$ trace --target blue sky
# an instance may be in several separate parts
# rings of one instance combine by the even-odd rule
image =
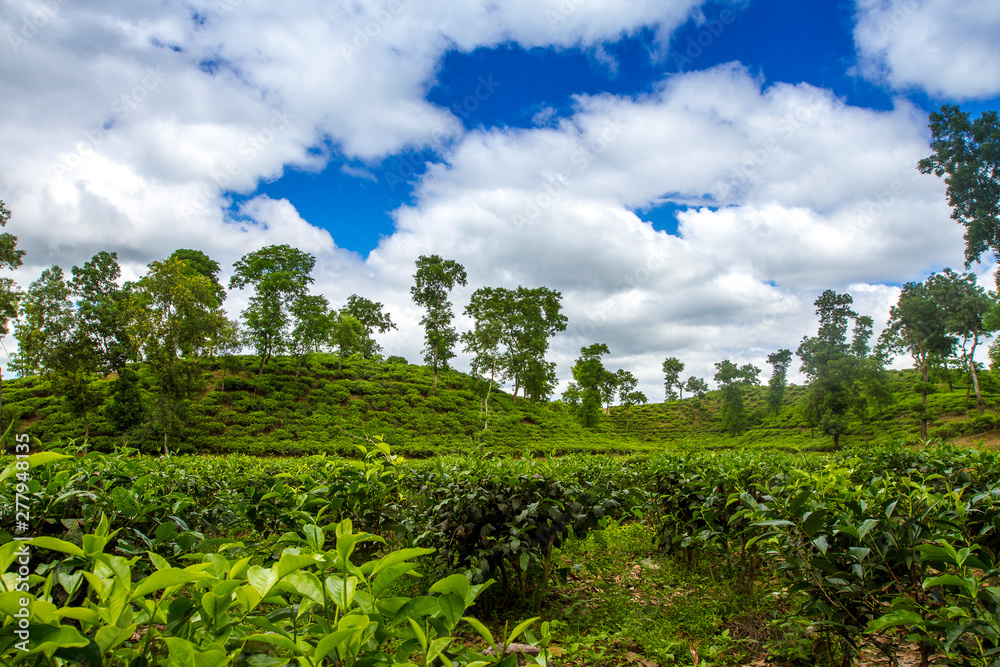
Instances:
[[[736,60],[766,84],[806,82],[830,90],[849,104],[877,109],[892,109],[894,92],[851,73],[857,61],[853,36],[854,2],[802,2],[798,0],[769,0],[760,2],[710,3],[675,32],[666,46],[658,41],[655,29],[643,28],[599,48],[522,48],[513,43],[479,48],[471,52],[451,51],[445,55],[426,98],[435,104],[453,110],[467,130],[486,128],[533,128],[538,122],[536,115],[545,108],[553,111],[550,123],[573,112],[573,96],[608,94],[634,97],[650,93],[664,78],[682,71],[705,69]],[[442,159],[432,151],[405,151],[370,164],[351,160],[330,145],[331,163],[320,173],[292,169],[274,181],[262,183],[254,193],[288,199],[309,221],[330,231],[338,246],[366,255],[394,230],[392,213],[403,204],[412,203],[412,192],[426,162]],[[636,211],[656,229],[677,233],[676,206],[670,204]],[[907,96],[925,110],[935,110],[943,100],[914,90]],[[966,106],[971,109],[997,108],[996,99]],[[489,94],[476,96],[477,88]]]
[[[917,174],[914,164],[929,152],[926,114],[949,102],[975,113],[1000,107],[1000,4],[992,0],[852,0],[824,2],[781,0],[509,0],[493,4],[395,0],[305,0],[290,7],[263,0],[71,3],[12,0],[0,7],[0,164],[0,196],[14,213],[10,228],[28,254],[15,279],[25,287],[49,265],[73,266],[104,249],[117,251],[129,280],[178,247],[201,248],[228,270],[241,255],[268,244],[287,243],[317,256],[314,290],[340,306],[352,292],[383,302],[400,328],[383,339],[387,353],[421,359],[420,313],[408,298],[414,262],[419,255],[437,253],[465,264],[471,284],[453,295],[460,329],[470,325],[460,313],[473,290],[483,286],[547,286],[561,291],[570,328],[553,341],[550,356],[564,381],[581,346],[604,341],[613,350],[609,364],[634,371],[647,395],[657,396],[662,357],[679,356],[691,374],[709,378],[722,358],[764,367],[766,355],[815,331],[812,301],[825,288],[851,292],[860,311],[883,323],[902,283],[963,262],[962,229],[950,219],[941,179]],[[234,292],[226,305],[236,320],[249,295]],[[990,285],[993,262],[970,267]]]

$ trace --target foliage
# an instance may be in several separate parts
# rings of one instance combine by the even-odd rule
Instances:
[[[396,327],[389,314],[383,312],[383,305],[352,293],[341,312],[353,317],[362,324],[364,331],[361,353],[367,359],[371,358],[380,353],[382,349],[380,345],[375,342],[373,336],[376,331],[383,334]]]
[[[984,112],[974,121],[956,105],[942,105],[939,111],[930,113],[931,146],[933,154],[919,162],[918,167],[921,173],[944,177],[953,219],[965,226],[966,252],[966,268],[979,259],[983,253],[991,249],[996,257],[1000,251],[1000,120],[996,111]]]
[[[667,357],[662,364],[662,370],[664,374],[665,396],[665,400],[669,401],[678,397],[678,392],[673,391],[676,386],[682,399],[685,384],[681,379],[681,375],[686,365],[676,357]]]
[[[739,366],[728,360],[715,363],[717,371],[713,379],[718,383],[722,401],[721,416],[723,428],[735,437],[749,426],[751,418],[745,406],[745,396],[747,388],[758,385],[759,369],[751,364]]]
[[[610,386],[613,396],[614,374],[605,369],[601,361],[601,355],[610,354],[609,347],[601,342],[581,348],[581,356],[577,359],[572,371],[575,382],[571,384],[564,396],[564,400],[571,405],[580,423],[587,428],[596,428],[599,418],[602,398],[607,394]]]
[[[410,289],[412,300],[426,311],[419,324],[425,328],[425,362],[432,366],[434,373],[434,384],[436,388],[439,367],[447,368],[447,363],[454,355],[453,348],[458,339],[458,335],[452,324],[453,315],[448,297],[449,292],[457,285],[466,286],[467,276],[464,267],[454,260],[445,260],[437,255],[426,256],[422,255],[416,261],[417,270],[413,276],[415,284]]]
[[[234,264],[234,270],[229,285],[230,289],[253,288],[254,293],[242,315],[247,334],[247,342],[254,347],[260,359],[258,375],[262,374],[264,366],[273,355],[282,353],[287,347],[292,304],[305,295],[308,285],[314,281],[310,275],[315,263],[315,256],[286,245],[271,245],[245,255]]]

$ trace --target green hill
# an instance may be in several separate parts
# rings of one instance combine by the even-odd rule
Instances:
[[[398,452],[413,456],[472,451],[478,448],[515,452],[630,452],[668,447],[717,448],[760,446],[811,449],[830,447],[830,438],[811,431],[801,409],[805,388],[789,386],[784,407],[778,414],[766,414],[763,387],[750,392],[748,408],[757,415],[754,426],[736,439],[723,431],[719,418],[719,401],[715,391],[698,398],[634,407],[630,413],[627,433],[625,410],[614,406],[594,431],[582,428],[562,402],[531,403],[494,390],[489,402],[489,429],[483,430],[485,413],[475,379],[451,370],[440,375],[436,391],[431,371],[424,366],[356,359],[346,360],[341,368],[333,355],[315,354],[300,370],[292,359],[274,359],[258,379],[255,357],[236,357],[235,368],[223,370],[219,362],[202,361],[202,390],[186,404],[180,425],[169,436],[170,451],[291,455],[321,451],[351,452],[368,437],[380,436]],[[3,418],[19,433],[27,433],[45,442],[79,440],[84,432],[83,419],[71,415],[45,378],[31,377],[4,382]],[[1000,396],[989,373],[985,373],[987,415],[979,417],[963,386],[950,389],[943,382],[929,398],[930,437],[951,438],[1000,431]],[[918,396],[912,390],[915,372],[892,372],[895,401],[863,423],[856,417],[842,443],[895,440],[919,440]],[[110,377],[96,382],[105,395],[105,403],[90,415],[90,446],[109,451],[121,442],[121,434],[114,432],[105,414],[110,398]],[[162,431],[151,421],[131,432],[128,445],[150,452],[161,451]],[[153,401],[146,372],[139,366],[148,402]]]

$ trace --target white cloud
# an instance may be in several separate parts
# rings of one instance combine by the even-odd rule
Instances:
[[[862,74],[879,83],[886,81],[896,89],[919,88],[933,95],[962,100],[994,97],[1000,93],[1000,4],[992,0],[856,0],[857,23],[854,34]]]
[[[476,285],[546,285],[562,291],[570,328],[552,344],[564,381],[581,345],[608,342],[614,367],[630,364],[648,395],[660,396],[659,364],[664,356],[678,356],[688,363],[688,373],[711,378],[715,362],[725,358],[766,368],[765,356],[783,346],[794,350],[803,336],[816,333],[813,300],[826,288],[854,293],[860,313],[872,315],[880,329],[897,292],[881,283],[920,279],[931,269],[962,263],[962,230],[950,219],[940,180],[917,173],[916,162],[925,153],[924,118],[905,102],[888,113],[850,107],[826,92],[809,86],[780,84],[763,89],[742,67],[728,66],[671,77],[653,94],[637,99],[603,95],[577,98],[576,112],[555,128],[481,131],[469,134],[447,156],[447,164],[429,169],[417,191],[417,203],[396,212],[398,233],[382,242],[368,262],[404,290],[416,256],[433,252],[461,261],[469,270],[471,286],[454,300],[461,305]],[[630,211],[666,200],[697,204],[679,215],[679,235],[657,231]]]

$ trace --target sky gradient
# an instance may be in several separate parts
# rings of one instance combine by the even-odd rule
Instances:
[[[722,358],[766,368],[765,356],[816,332],[812,301],[827,287],[854,295],[858,311],[883,324],[902,284],[946,267],[963,269],[962,228],[950,219],[942,181],[916,172],[916,161],[929,154],[927,114],[947,102],[976,113],[1000,107],[1000,5],[992,0],[712,1],[513,0],[494,4],[409,0],[297,3],[290,8],[259,0],[142,3],[7,0],[0,8],[0,196],[14,214],[8,227],[28,254],[15,279],[25,287],[48,266],[81,264],[101,249],[117,251],[130,280],[178,247],[199,248],[224,265],[225,280],[239,256],[265,245],[287,243],[317,256],[315,290],[341,306],[353,292],[384,303],[400,329],[381,338],[387,353],[421,360],[420,314],[408,294],[417,255],[435,253],[465,264],[470,286],[453,294],[458,314],[478,286],[545,286],[562,291],[569,328],[551,344],[563,391],[579,347],[604,341],[612,351],[607,367],[631,370],[651,400],[663,400],[661,359],[675,355],[688,364],[684,374],[710,378]],[[226,305],[236,318],[248,295],[234,292]],[[971,267],[992,288],[993,262]],[[469,359],[460,354],[454,366],[466,371]]]

